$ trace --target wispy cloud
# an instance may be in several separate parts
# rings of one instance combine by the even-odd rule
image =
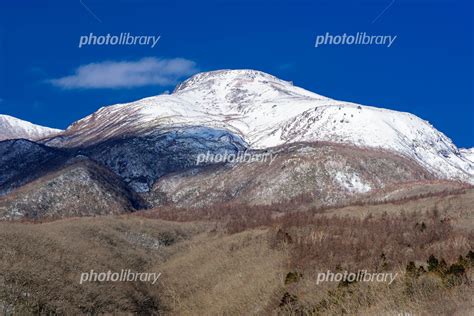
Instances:
[[[112,88],[132,88],[153,85],[166,87],[176,84],[178,80],[198,72],[198,70],[195,62],[183,58],[161,59],[152,57],[148,57],[135,61],[107,61],[83,65],[77,68],[73,75],[47,80],[55,86],[67,89],[89,89]]]

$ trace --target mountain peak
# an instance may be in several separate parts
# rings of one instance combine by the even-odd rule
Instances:
[[[276,82],[283,84],[292,85],[292,83],[280,79],[267,73],[261,71],[249,69],[225,69],[221,70],[217,70],[199,73],[186,80],[177,86],[174,92],[177,93],[195,88],[208,87],[216,83],[237,84],[241,84],[244,82],[248,83],[252,82],[254,83],[259,82],[263,83]]]
[[[208,113],[215,113],[223,115],[249,115],[251,112],[260,111],[264,108],[275,106],[275,101],[292,100],[291,104],[300,104],[310,101],[328,101],[330,99],[301,88],[294,86],[292,82],[286,81],[261,71],[247,69],[233,70],[227,69],[200,73],[193,76],[176,87],[172,95],[197,107]],[[301,110],[303,106],[298,106]]]
[[[43,138],[61,132],[61,130],[57,129],[50,128],[38,125],[7,115],[0,114],[0,141],[8,139],[17,139],[22,138],[32,140]]]

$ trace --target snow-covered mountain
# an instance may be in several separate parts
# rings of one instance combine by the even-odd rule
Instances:
[[[441,178],[456,179],[474,183],[474,166],[472,155],[460,152],[450,139],[427,122],[411,114],[335,100],[316,94],[295,86],[291,83],[262,72],[251,70],[220,70],[195,75],[178,86],[172,94],[155,96],[130,103],[103,107],[93,114],[74,123],[63,133],[46,141],[48,145],[60,147],[70,147],[95,144],[108,139],[119,138],[130,135],[139,135],[158,130],[168,130],[182,127],[199,126],[228,130],[242,138],[249,147],[261,149],[301,141],[324,141],[353,144],[364,147],[380,148],[392,151],[414,160],[431,172]]]
[[[0,115],[0,141],[8,139],[17,139],[22,138],[32,140],[36,140],[62,132],[62,130],[49,128],[44,126],[36,125],[26,121],[6,115]]]
[[[459,150],[460,151],[463,157],[469,160],[473,163],[474,163],[474,148],[467,149],[463,148]]]

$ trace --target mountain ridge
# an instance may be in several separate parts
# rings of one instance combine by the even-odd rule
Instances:
[[[30,122],[13,117],[9,115],[0,114],[0,141],[11,139],[19,139],[38,140],[45,137],[60,133],[63,130],[56,129],[34,124]]]
[[[112,206],[120,213],[153,207],[173,205],[179,207],[208,206],[225,202],[247,203],[255,205],[280,204],[297,199],[302,206],[308,203],[323,207],[365,199],[371,200],[379,192],[379,199],[389,196],[404,197],[456,189],[464,183],[474,183],[473,149],[458,149],[451,140],[428,123],[412,114],[335,100],[310,92],[271,75],[253,70],[222,70],[195,75],[178,85],[172,94],[155,96],[128,103],[106,106],[70,125],[66,130],[37,141],[22,139],[0,141],[0,210],[6,219],[56,217],[80,215],[108,214]],[[198,162],[201,155],[237,155],[244,152],[254,154],[271,154],[276,160],[269,164],[257,162]],[[92,205],[88,212],[82,205]]]
[[[73,147],[90,145],[109,139],[132,135],[145,134],[151,131],[197,126],[228,130],[245,140],[250,148],[261,149],[302,141],[325,141],[392,150],[416,161],[442,178],[459,180],[474,183],[474,163],[464,155],[447,136],[437,130],[428,122],[419,118],[413,114],[331,99],[295,86],[290,82],[279,79],[271,75],[255,70],[219,70],[195,75],[178,85],[172,94],[155,96],[133,102],[104,107],[71,125],[67,130],[57,136],[46,139],[44,143],[54,147]]]

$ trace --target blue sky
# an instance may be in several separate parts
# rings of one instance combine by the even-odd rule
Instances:
[[[0,5],[0,112],[48,126],[62,128],[103,106],[130,101],[172,90],[175,83],[195,72],[227,68],[250,68],[264,71],[320,94],[337,99],[411,112],[425,119],[454,140],[459,147],[474,147],[474,113],[473,0],[362,0],[358,1],[328,0],[274,0],[153,1],[149,0],[76,0],[1,0]],[[379,46],[347,45],[314,47],[316,36],[327,33],[335,34],[365,32],[371,35],[397,35],[396,41],[390,48]],[[79,48],[80,37],[88,35],[117,35],[124,31],[133,35],[162,36],[156,46],[87,46]]]

